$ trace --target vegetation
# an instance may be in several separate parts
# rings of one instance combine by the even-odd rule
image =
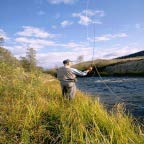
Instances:
[[[57,76],[57,69],[55,68],[56,69],[43,70],[44,73],[49,74],[55,77]]]
[[[11,65],[16,66],[20,66],[20,64],[18,60],[6,49],[5,48],[0,46],[0,61],[3,62],[4,62]]]
[[[96,100],[91,99],[90,97],[83,93],[78,91],[75,100],[71,101],[66,100],[62,98],[59,82],[56,79],[49,75],[43,74],[39,72],[30,72],[28,73],[24,72],[23,68],[17,67],[17,68],[4,62],[0,62],[0,143],[5,144],[57,144],[55,143],[62,144],[127,144],[144,144],[144,136],[142,131],[142,127],[135,125],[132,118],[124,114],[124,108],[120,105],[116,106],[111,112],[107,112],[105,108]]]
[[[77,57],[77,63],[82,63],[84,61],[84,57],[85,56],[81,55]]]
[[[28,48],[26,54],[26,56],[25,57],[21,57],[21,61],[20,59],[21,64],[25,70],[26,71],[30,71],[28,72],[33,71],[37,70],[36,69],[36,51],[32,48]]]

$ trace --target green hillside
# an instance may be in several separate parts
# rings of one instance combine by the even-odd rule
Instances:
[[[134,75],[134,76],[137,75],[144,76],[144,57],[134,57],[132,58],[115,59],[105,60],[106,59],[101,59],[95,60],[93,63],[92,61],[84,62],[74,65],[74,67],[78,69],[83,70],[87,69],[90,65],[92,65],[94,69],[93,70],[92,76],[94,72],[97,77],[96,67],[98,69],[99,73],[103,76],[124,75],[124,76],[127,75],[129,76]]]

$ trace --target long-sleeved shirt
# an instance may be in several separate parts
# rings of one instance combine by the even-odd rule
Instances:
[[[68,81],[75,80],[76,76],[76,75],[83,76],[87,75],[88,72],[86,71],[83,72],[76,69],[65,66],[60,68],[59,68],[57,72],[57,78],[61,81]]]
[[[70,68],[70,70],[71,70],[73,74],[80,76],[86,76],[88,72],[87,71],[83,71],[83,72],[74,68]]]

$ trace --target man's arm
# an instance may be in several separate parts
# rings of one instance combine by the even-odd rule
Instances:
[[[70,68],[73,74],[80,76],[86,76],[89,71],[87,70],[83,72],[79,70],[72,68]]]

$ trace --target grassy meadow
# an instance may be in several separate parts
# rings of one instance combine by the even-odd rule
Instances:
[[[69,101],[62,98],[59,82],[53,77],[49,75],[38,72],[32,72],[26,73],[23,69],[18,67],[16,68],[4,63],[0,63],[0,144],[144,144],[144,135],[142,131],[143,130],[142,126],[135,125],[134,121],[131,117],[124,114],[124,108],[120,104],[114,107],[111,112],[107,112],[103,105],[96,100],[91,99],[90,97],[83,93],[79,91],[77,92],[76,97],[73,101]]]

